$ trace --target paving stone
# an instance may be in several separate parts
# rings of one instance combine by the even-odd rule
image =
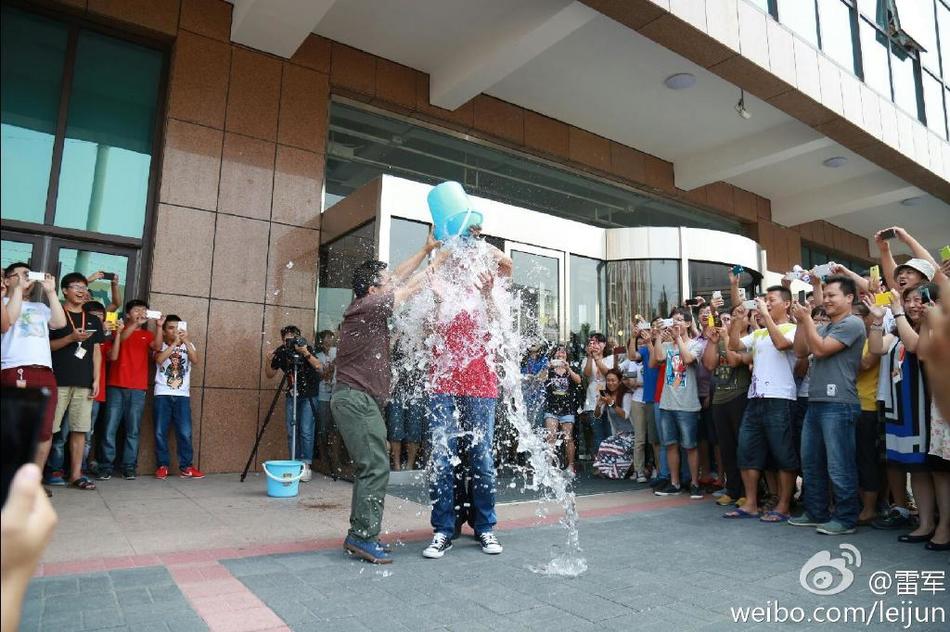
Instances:
[[[54,578],[44,579],[41,583],[43,590],[43,595],[48,598],[59,595],[70,595],[79,593],[79,582],[77,577],[64,577],[62,578]]]
[[[143,568],[123,569],[109,571],[109,574],[117,590],[139,586],[151,586],[166,585],[174,583],[172,578],[168,571],[165,567],[156,566]]]
[[[123,608],[136,605],[148,604],[152,603],[151,593],[147,587],[134,586],[136,587],[128,587],[123,590],[117,590],[115,594],[118,603]]]
[[[115,608],[105,608],[93,611],[86,611],[82,613],[83,630],[99,630],[120,625],[125,623],[124,616],[116,606]]]

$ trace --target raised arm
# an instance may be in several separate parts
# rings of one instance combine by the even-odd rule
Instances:
[[[919,335],[914,329],[907,318],[904,309],[899,293],[895,290],[891,290],[891,308],[896,323],[898,336],[908,351],[916,353],[919,340]]]
[[[925,247],[922,246],[915,238],[902,228],[898,227],[892,227],[897,237],[910,248],[913,257],[923,259],[931,263],[935,270],[934,282],[939,283],[946,278],[941,269],[941,267]]]
[[[880,230],[874,236],[875,242],[879,249],[880,253],[881,270],[882,276],[886,283],[888,288],[896,288],[895,271],[897,266],[890,249],[889,242],[881,237],[884,230]]]
[[[398,284],[407,281],[425,259],[431,251],[439,247],[440,243],[435,239],[431,227],[426,240],[422,248],[407,259],[396,266],[392,271],[393,281]]]
[[[862,292],[866,292],[870,291],[870,285],[867,279],[856,272],[840,264],[835,263],[833,267],[833,273],[847,276],[853,280],[858,289]]]
[[[776,349],[780,351],[790,350],[794,344],[788,340],[775,323],[770,314],[766,302],[761,298],[756,299],[758,310],[764,321],[771,340]]]
[[[48,301],[51,312],[51,317],[48,326],[51,329],[59,329],[67,326],[67,319],[62,305],[59,301],[56,288],[56,279],[51,275],[47,273],[42,283],[44,293]]]

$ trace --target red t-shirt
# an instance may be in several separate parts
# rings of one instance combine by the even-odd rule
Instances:
[[[107,364],[109,364],[108,358],[113,345],[112,339],[110,338],[100,344],[101,360],[99,381],[100,387],[97,395],[94,400],[103,404],[106,400],[107,374]]]
[[[665,369],[665,361],[659,363],[657,368],[659,377],[657,380],[654,403],[655,402],[658,404],[660,402],[665,380],[660,378],[664,375]]]
[[[119,387],[138,390],[148,390],[150,373],[150,346],[154,339],[154,334],[150,331],[143,329],[138,329],[128,337],[121,341],[118,359],[109,366],[108,379],[108,386]]]
[[[485,340],[478,340],[478,331],[475,320],[469,312],[461,311],[448,324],[439,326],[443,345],[433,349],[435,371],[432,392],[438,394],[486,398],[498,398],[497,378],[488,361]]]

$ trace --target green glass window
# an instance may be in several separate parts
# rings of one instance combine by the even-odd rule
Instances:
[[[11,264],[15,262],[24,262],[32,264],[33,248],[33,244],[29,242],[22,242],[13,240],[3,239],[0,245],[0,268],[4,269]]]
[[[125,256],[88,250],[81,250],[69,248],[60,248],[57,280],[69,272],[78,272],[87,277],[99,271],[117,273],[120,296],[126,296],[126,275],[130,258]],[[95,280],[89,286],[90,292],[94,300],[101,302],[105,307],[111,303],[111,282],[106,280]]]
[[[569,309],[571,340],[580,343],[582,348],[591,332],[601,332],[605,330],[606,324],[605,312],[606,288],[605,263],[599,260],[579,256],[570,255],[570,304]]]
[[[147,200],[153,135],[162,60],[160,52],[89,32],[81,32],[78,41],[54,224],[63,227],[133,237],[142,237]]]
[[[62,80],[69,29],[63,24],[12,9],[2,7],[2,87],[0,98],[2,106],[2,158],[0,192],[3,219],[40,223],[44,221],[62,88]]]

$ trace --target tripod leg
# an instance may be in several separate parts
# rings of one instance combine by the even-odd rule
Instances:
[[[287,380],[286,372],[276,390],[275,395],[264,421],[261,426],[257,434],[255,442],[240,478],[241,483],[245,480],[250,467],[257,452],[264,433],[271,419],[284,386]]]

